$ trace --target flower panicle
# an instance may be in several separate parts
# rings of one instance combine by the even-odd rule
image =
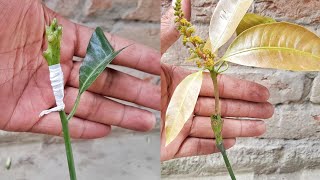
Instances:
[[[189,60],[191,61],[195,61],[196,65],[200,68],[203,67],[206,69],[212,69],[214,65],[214,60],[216,56],[216,55],[212,53],[209,49],[204,48],[206,42],[199,36],[194,35],[196,30],[194,26],[184,17],[184,14],[182,10],[181,0],[177,0],[174,9],[175,21],[177,29],[182,37],[182,41],[183,45],[187,47],[189,50],[190,56]]]

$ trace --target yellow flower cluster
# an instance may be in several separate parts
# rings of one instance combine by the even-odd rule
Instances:
[[[189,21],[185,18],[184,19],[184,14],[182,10],[181,0],[177,0],[174,8],[175,12],[174,15],[176,16],[175,21],[175,22],[180,33],[182,37],[182,41],[184,46],[186,46],[189,50],[191,55],[189,59],[195,61],[195,62],[199,68],[203,67],[209,70],[213,68],[215,55],[209,50],[204,48],[205,44],[205,42],[201,37],[197,36],[194,35],[195,31],[195,29]]]

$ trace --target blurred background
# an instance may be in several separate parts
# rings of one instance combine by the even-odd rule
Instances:
[[[74,152],[77,174],[79,180],[86,180],[90,179],[95,180],[136,179],[147,180],[160,178],[160,165],[159,155],[160,151],[159,134],[159,122],[157,127],[149,133],[139,133],[114,127],[112,133],[108,137],[96,140],[84,141],[76,140],[72,143]],[[160,1],[144,0],[50,0],[44,0],[43,3],[63,16],[75,22],[95,28],[100,25],[104,30],[123,37],[134,40],[159,50],[160,16]],[[54,180],[59,179],[64,180],[69,179],[68,170],[63,139],[59,137],[55,137],[35,134],[23,133],[12,133],[0,131],[0,180]],[[148,81],[159,84],[159,78],[154,76],[137,71],[120,67],[112,66],[116,68]],[[10,170],[5,170],[5,164],[8,157],[12,157],[12,165]]]
[[[270,101],[275,107],[275,115],[270,119],[266,120],[267,126],[267,133],[261,137],[253,138],[238,138],[235,146],[228,151],[229,157],[239,180],[318,180],[320,176],[320,92],[320,73],[315,72],[311,73],[282,71],[267,69],[263,69],[232,65],[226,74],[257,82],[269,88],[271,95]],[[272,17],[279,21],[285,21],[297,23],[320,35],[320,0],[255,0],[249,11],[255,13]],[[178,159],[162,163],[162,177],[165,179],[197,179],[224,180],[229,179],[221,154]],[[219,0],[192,0],[192,23],[196,26],[197,32],[200,36],[206,39],[208,36],[208,29],[212,11]],[[194,68],[193,64],[184,62],[188,55],[187,49],[183,47],[180,40],[163,56],[162,61],[168,63],[186,67],[187,68]],[[162,14],[168,9],[171,4],[171,0],[161,0],[162,6]]]

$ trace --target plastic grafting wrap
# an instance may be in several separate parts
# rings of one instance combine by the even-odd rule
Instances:
[[[56,65],[49,66],[50,78],[51,84],[53,91],[56,103],[57,106],[48,110],[45,110],[40,113],[40,117],[41,117],[50,113],[64,110],[65,106],[64,101],[63,103],[64,95],[64,86],[63,73],[60,64],[56,64]]]

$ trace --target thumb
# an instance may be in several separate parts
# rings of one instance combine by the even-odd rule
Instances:
[[[160,36],[161,42],[161,54],[165,53],[168,48],[179,38],[179,33],[176,29],[175,23],[174,20],[175,19],[173,6],[171,6],[169,10],[161,17],[161,38]],[[182,9],[187,20],[190,20],[191,12],[191,0],[182,0]],[[173,5],[176,1],[177,0],[172,0]]]

